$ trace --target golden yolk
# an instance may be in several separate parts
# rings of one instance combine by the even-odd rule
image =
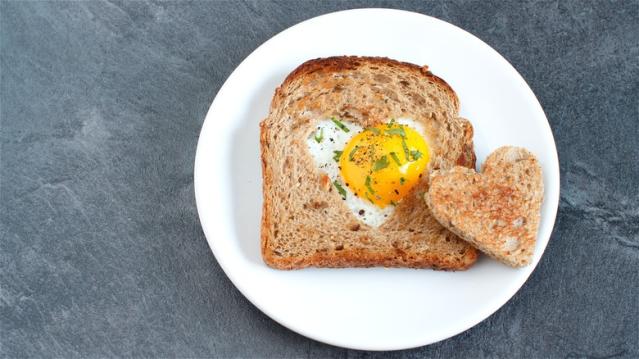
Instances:
[[[390,204],[397,204],[419,181],[428,164],[430,155],[428,145],[422,136],[415,130],[407,126],[391,122],[366,129],[352,138],[345,147],[340,157],[339,164],[341,175],[346,185],[359,197],[368,200],[379,207],[383,208]]]

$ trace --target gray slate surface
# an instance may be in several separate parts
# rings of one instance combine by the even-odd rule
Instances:
[[[442,2],[265,2],[34,2],[2,1],[0,5],[0,141],[0,357],[413,357],[639,357],[639,1],[489,3],[468,1]],[[549,118],[558,145],[562,179],[561,203],[554,234],[540,265],[517,295],[493,316],[463,334],[428,347],[386,354],[351,351],[314,342],[281,327],[253,307],[232,285],[213,258],[199,224],[194,201],[192,177],[194,155],[200,126],[214,95],[235,66],[257,46],[280,31],[304,19],[335,10],[364,6],[397,7],[433,15],[475,33],[511,61],[535,91]]]

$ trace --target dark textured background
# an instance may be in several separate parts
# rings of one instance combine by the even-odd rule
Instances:
[[[311,341],[280,326],[253,307],[231,284],[212,256],[199,225],[193,194],[192,171],[197,138],[205,113],[225,78],[252,50],[278,32],[302,20],[335,10],[359,7],[398,7],[432,15],[464,28],[493,46],[519,70],[537,95],[551,123],[559,151],[563,189],[555,232],[537,269],[516,296],[490,318],[463,334],[428,347],[387,354],[392,357],[639,357],[639,1],[497,2],[289,2],[33,2],[1,1],[0,6],[1,135],[0,180],[0,356],[93,357],[116,356],[153,357],[362,357],[383,355],[346,350]]]

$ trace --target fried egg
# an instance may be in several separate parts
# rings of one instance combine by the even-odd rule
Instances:
[[[387,122],[368,128],[363,128],[356,124],[332,118],[320,120],[316,128],[307,139],[307,145],[317,167],[328,175],[333,185],[355,217],[372,227],[380,227],[393,213],[395,208],[420,180],[430,161],[430,151],[423,126],[410,118],[391,119]]]

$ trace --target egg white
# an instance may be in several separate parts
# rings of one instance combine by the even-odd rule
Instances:
[[[317,167],[328,175],[332,183],[337,180],[342,186],[346,192],[345,203],[357,219],[370,226],[374,227],[378,227],[384,223],[395,211],[395,207],[391,205],[381,208],[371,203],[367,200],[359,198],[346,186],[344,181],[340,174],[340,170],[337,162],[333,159],[334,155],[334,151],[343,151],[343,150],[352,137],[363,131],[362,127],[356,124],[344,121],[340,121],[350,130],[346,132],[341,129],[330,119],[323,119],[317,122],[316,128],[309,136],[307,140],[308,149],[314,160]],[[410,127],[416,131],[426,140],[424,126],[409,118],[398,118],[395,122]],[[315,137],[320,135],[322,134],[322,139],[319,143]]]

